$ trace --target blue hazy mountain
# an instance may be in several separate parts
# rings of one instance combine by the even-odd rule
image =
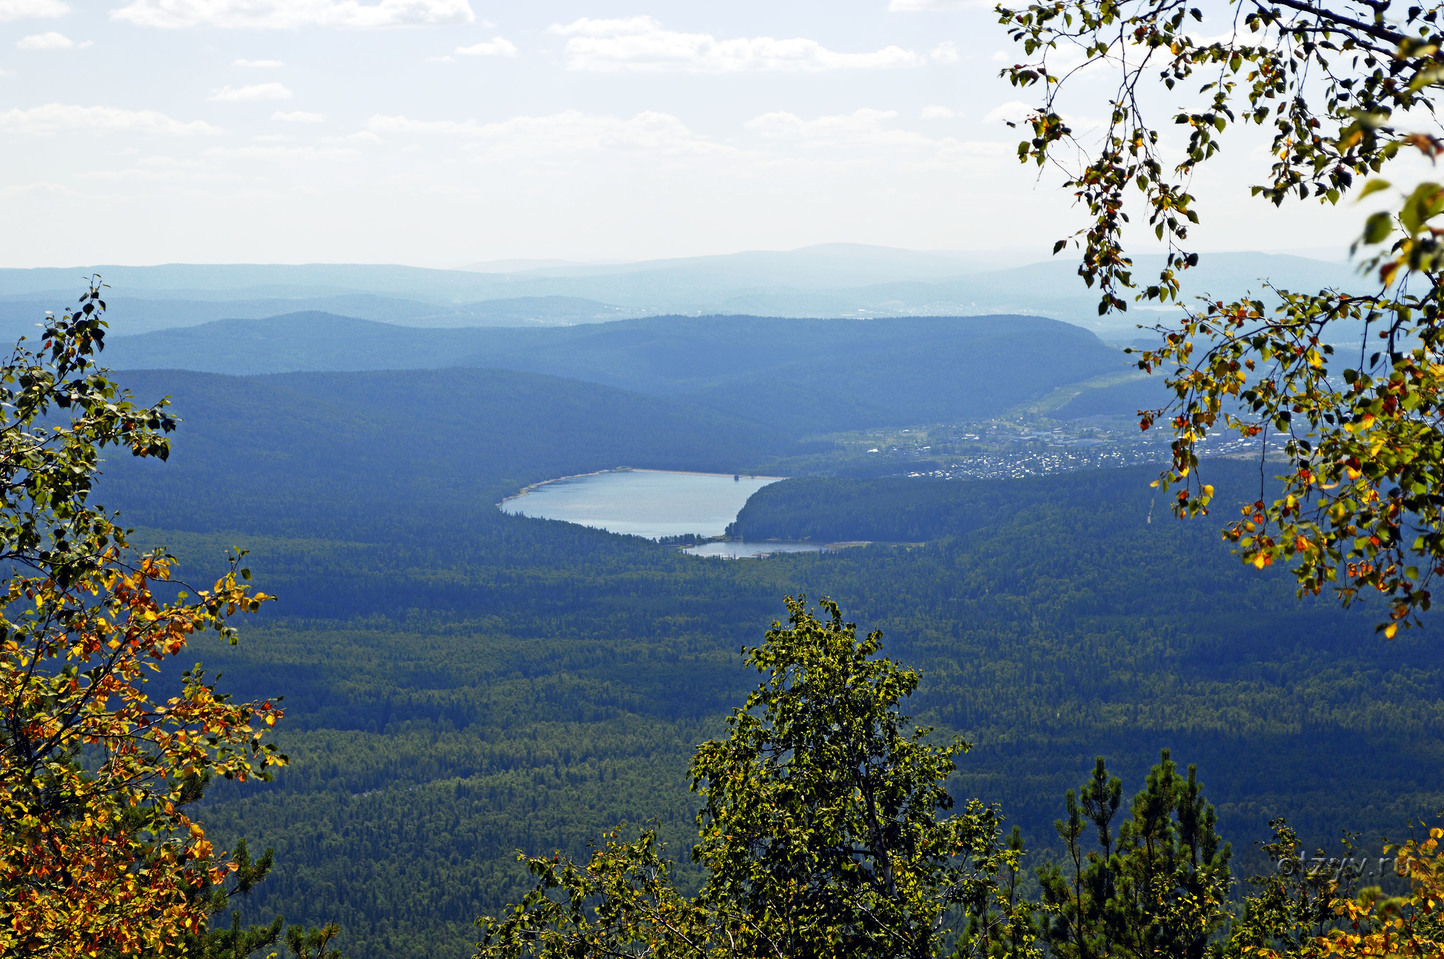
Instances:
[[[792,432],[817,432],[996,415],[1013,406],[1045,396],[1058,387],[1126,369],[1126,357],[1084,329],[1054,320],[1026,316],[944,317],[895,317],[855,320],[729,316],[667,316],[547,329],[493,328],[417,329],[322,313],[300,313],[260,320],[231,320],[128,337],[111,337],[105,361],[117,369],[175,368],[228,374],[463,368],[496,368],[568,378],[654,395],[679,397],[707,408]]]
[[[248,318],[315,310],[409,325],[446,326],[571,324],[618,317],[672,313],[789,316],[968,315],[1027,312],[1066,320],[1097,330],[1128,331],[1139,318],[1148,325],[1161,313],[1144,309],[1099,320],[1096,294],[1077,277],[1076,261],[1065,256],[1043,262],[1004,268],[986,258],[851,244],[832,244],[782,252],[765,251],[609,265],[561,265],[492,273],[358,264],[97,266],[0,271],[0,330],[30,328],[47,309],[64,309],[82,279],[97,273],[117,292],[116,331],[139,332],[229,318]],[[1262,290],[1264,280],[1295,289],[1356,286],[1361,282],[1351,266],[1301,257],[1250,253],[1212,253],[1185,276],[1185,296],[1231,297]],[[1134,266],[1139,280],[1157,272],[1161,259],[1143,255]]]
[[[369,293],[354,293],[323,296],[277,297],[216,300],[168,297],[158,294],[149,299],[119,295],[108,304],[107,319],[115,331],[133,334],[198,326],[220,320],[268,318],[287,313],[321,312],[416,327],[534,326],[570,325],[599,322],[637,316],[638,312],[582,298],[562,296],[515,297],[456,304],[417,301]],[[21,294],[0,300],[0,333],[12,338],[35,332],[46,312],[64,308],[66,297],[43,294]]]

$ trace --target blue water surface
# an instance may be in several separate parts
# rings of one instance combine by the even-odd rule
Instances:
[[[692,473],[645,470],[618,470],[556,480],[540,484],[499,504],[504,511],[531,517],[560,520],[620,533],[653,538],[691,534],[720,537],[753,492],[784,477]]]

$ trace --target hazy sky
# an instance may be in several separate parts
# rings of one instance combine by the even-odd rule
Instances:
[[[1018,137],[1001,119],[1019,113],[1018,96],[997,74],[1018,57],[988,5],[950,0],[585,0],[0,0],[0,153],[4,267],[99,263],[359,261],[451,266],[502,258],[637,259],[852,241],[925,249],[1025,249],[1044,259],[1053,241],[1083,223],[1055,183],[1014,158]],[[1204,248],[1291,249],[1345,245],[1360,221],[1353,213],[1301,207],[1279,214],[1246,196],[1262,147],[1241,146],[1196,186],[1211,202],[1199,239]]]

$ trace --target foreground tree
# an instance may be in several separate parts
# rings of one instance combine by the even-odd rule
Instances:
[[[693,858],[707,870],[700,895],[686,898],[675,889],[653,832],[627,843],[613,832],[584,865],[557,858],[528,860],[539,886],[516,909],[500,918],[485,918],[479,957],[619,956],[932,957],[957,939],[958,955],[1034,955],[1033,938],[1026,911],[1015,899],[1019,844],[1003,841],[998,810],[973,801],[960,814],[946,815],[953,801],[942,785],[967,743],[929,744],[927,728],[914,727],[899,708],[917,687],[917,674],[880,657],[881,633],[859,637],[834,603],[823,600],[821,618],[812,615],[802,598],[788,599],[788,624],[774,623],[761,646],[743,652],[764,681],[728,719],[729,736],[700,745],[691,765],[692,787],[705,798]]]
[[[1140,414],[1144,430],[1158,418],[1173,431],[1172,461],[1164,482],[1181,485],[1174,508],[1181,515],[1207,513],[1214,491],[1197,474],[1199,444],[1221,429],[1256,438],[1287,457],[1281,496],[1260,494],[1225,531],[1246,563],[1292,562],[1301,595],[1330,589],[1345,606],[1366,593],[1381,593],[1389,608],[1378,627],[1391,637],[1431,605],[1431,581],[1444,573],[1444,392],[1444,293],[1439,282],[1444,261],[1444,186],[1428,180],[1397,190],[1376,174],[1403,153],[1435,160],[1444,148],[1432,107],[1444,74],[1438,5],[1403,5],[1384,0],[1236,0],[1204,11],[1179,0],[1044,0],[1025,8],[998,7],[1001,19],[1031,59],[1004,71],[1014,84],[1041,90],[1030,137],[1018,147],[1022,160],[1058,164],[1091,223],[1072,239],[1082,249],[1081,275],[1101,290],[1100,312],[1126,309],[1128,295],[1184,308],[1179,323],[1158,328],[1164,341],[1138,359],[1142,370],[1165,372],[1172,405]],[[1358,244],[1372,252],[1366,293],[1271,291],[1276,307],[1256,298],[1188,306],[1180,301],[1180,277],[1199,260],[1188,248],[1188,230],[1200,217],[1188,185],[1197,168],[1217,154],[1231,125],[1272,127],[1272,163],[1252,192],[1278,205],[1294,197],[1334,204],[1349,193],[1396,197],[1390,208],[1369,216]],[[1092,77],[1111,70],[1117,79],[1100,137],[1085,143],[1073,135],[1063,95],[1084,70]],[[1153,233],[1168,249],[1158,277],[1136,278],[1124,242],[1130,195],[1136,195]],[[1187,134],[1181,150],[1167,156],[1160,128],[1164,118]],[[1178,99],[1163,119],[1149,110],[1160,94]]]
[[[269,875],[274,863],[274,850],[268,848],[259,858],[251,859],[244,839],[239,839],[230,854],[230,874],[218,885],[207,885],[193,891],[191,899],[202,907],[208,918],[204,927],[181,937],[178,953],[191,959],[245,959],[276,946],[283,938],[293,959],[340,959],[340,954],[330,949],[330,943],[339,934],[339,926],[333,923],[317,928],[286,926],[284,917],[276,916],[266,925],[242,925],[242,906],[249,895]],[[280,954],[273,950],[266,953],[268,959],[274,959]]]
[[[172,581],[173,558],[160,552],[137,552],[110,516],[89,501],[102,450],[165,458],[173,422],[161,404],[139,407],[95,363],[106,333],[100,290],[93,284],[74,312],[47,321],[38,350],[21,342],[0,368],[0,557],[5,573],[5,606],[0,615],[0,956],[163,955],[180,951],[186,938],[201,933],[217,898],[202,893],[233,888],[242,864],[216,849],[187,809],[210,776],[265,779],[284,759],[263,736],[282,714],[273,702],[235,703],[198,667],[182,672],[173,695],[155,697],[149,684],[153,673],[185,651],[193,636],[207,629],[235,642],[228,616],[256,609],[266,596],[251,591],[236,556],[210,589],[187,594]]]
[[[728,719],[729,737],[701,745],[691,765],[692,786],[705,798],[693,858],[709,870],[704,901],[741,907],[785,956],[930,957],[949,932],[949,915],[984,916],[994,903],[1000,871],[1016,868],[1016,858],[1002,845],[999,811],[974,800],[958,815],[944,815],[954,804],[943,783],[969,745],[957,737],[944,746],[926,742],[931,729],[913,726],[900,712],[901,701],[916,691],[918,675],[879,657],[881,632],[859,639],[834,602],[822,601],[822,619],[810,615],[802,599],[788,599],[789,625],[774,624],[763,645],[745,654],[765,680]],[[978,946],[997,937],[998,928],[975,929]]]
[[[1244,896],[1241,909],[1230,930],[1230,955],[1247,956],[1299,957],[1308,953],[1317,942],[1335,928],[1338,920],[1334,905],[1351,889],[1344,884],[1355,877],[1353,872],[1325,862],[1321,855],[1316,862],[1308,856],[1296,834],[1283,818],[1271,821],[1272,840],[1261,845],[1271,867],[1268,873],[1248,878],[1249,892]],[[1352,847],[1346,843],[1345,850],[1352,853]]]
[[[1439,847],[1444,830],[1432,828],[1426,838],[1386,847],[1377,861],[1360,855],[1347,843],[1344,857],[1307,856],[1292,829],[1282,819],[1273,821],[1274,839],[1263,846],[1274,868],[1271,874],[1249,879],[1252,891],[1244,898],[1242,912],[1234,922],[1229,941],[1229,955],[1254,959],[1321,959],[1325,957],[1393,957],[1397,959],[1422,959],[1444,955],[1444,921],[1439,912],[1444,899],[1444,858]],[[1358,888],[1361,876],[1388,879],[1390,873],[1408,886],[1403,895],[1387,895],[1379,885]]]
[[[1231,877],[1229,868],[1230,848],[1217,836],[1215,810],[1202,797],[1194,766],[1182,777],[1166,749],[1118,828],[1113,823],[1122,801],[1122,782],[1108,774],[1101,757],[1080,794],[1069,789],[1065,799],[1068,818],[1054,824],[1065,845],[1064,862],[1041,868],[1038,873],[1043,895],[1041,915],[1044,939],[1058,959],[1156,959],[1200,959],[1210,951],[1210,940],[1226,920]],[[1097,848],[1084,852],[1088,835],[1096,835]]]

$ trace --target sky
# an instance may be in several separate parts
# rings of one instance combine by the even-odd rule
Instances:
[[[1054,241],[1085,225],[1055,176],[1016,161],[1019,134],[1005,124],[1027,107],[998,71],[1021,58],[988,5],[967,0],[585,0],[0,0],[0,267],[97,264],[358,262],[450,267],[510,259],[619,261],[851,242],[931,250],[1006,251],[1023,259],[1046,259]],[[1247,197],[1268,159],[1256,142],[1242,144],[1194,183],[1205,213],[1195,239],[1202,249],[1345,250],[1361,218],[1306,204],[1278,211]],[[1077,121],[1088,126],[1085,81]]]

